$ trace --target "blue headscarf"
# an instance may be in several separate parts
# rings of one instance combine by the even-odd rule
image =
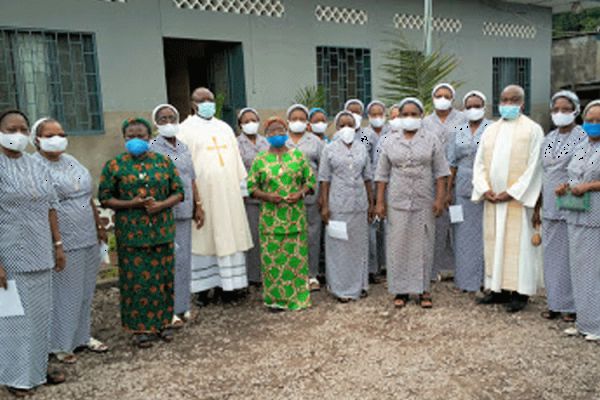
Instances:
[[[309,114],[309,120],[318,112],[320,112],[324,114],[327,119],[328,117],[328,116],[326,112],[323,108],[318,107],[314,107],[310,109]]]

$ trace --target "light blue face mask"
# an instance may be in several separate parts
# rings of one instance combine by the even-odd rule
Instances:
[[[208,102],[203,102],[197,105],[197,114],[202,118],[206,119],[210,119],[215,115],[216,111],[216,104],[213,102],[206,101]]]
[[[518,105],[499,105],[499,112],[502,118],[506,120],[514,120],[518,118],[520,114],[522,108]]]

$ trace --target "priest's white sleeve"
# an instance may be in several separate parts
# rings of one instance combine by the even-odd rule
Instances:
[[[517,182],[507,189],[507,193],[516,200],[526,207],[533,208],[535,206],[540,194],[542,185],[542,173],[541,150],[544,137],[543,131],[539,125],[535,124],[532,128],[532,138],[530,143],[528,165],[525,171],[517,181]]]
[[[476,155],[473,168],[473,178],[472,182],[473,186],[473,190],[471,198],[471,202],[472,201],[477,203],[482,201],[484,194],[490,190],[490,188],[487,177],[488,172],[486,169],[485,164],[483,159],[485,136],[485,132],[482,136]]]

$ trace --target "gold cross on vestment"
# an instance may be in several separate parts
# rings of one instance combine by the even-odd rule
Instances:
[[[222,166],[224,166],[224,162],[222,156],[220,152],[220,149],[227,149],[227,145],[218,146],[217,143],[216,137],[213,136],[212,139],[214,146],[208,146],[207,149],[210,150],[215,150],[217,151],[221,167]]]

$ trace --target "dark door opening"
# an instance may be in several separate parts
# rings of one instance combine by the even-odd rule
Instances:
[[[182,120],[191,113],[190,102],[190,94],[196,87],[205,86],[212,90],[217,100],[217,106],[221,113],[221,118],[235,128],[237,110],[246,106],[246,100],[244,70],[242,44],[238,42],[227,42],[164,38],[163,40],[166,76],[168,101],[179,110]]]

